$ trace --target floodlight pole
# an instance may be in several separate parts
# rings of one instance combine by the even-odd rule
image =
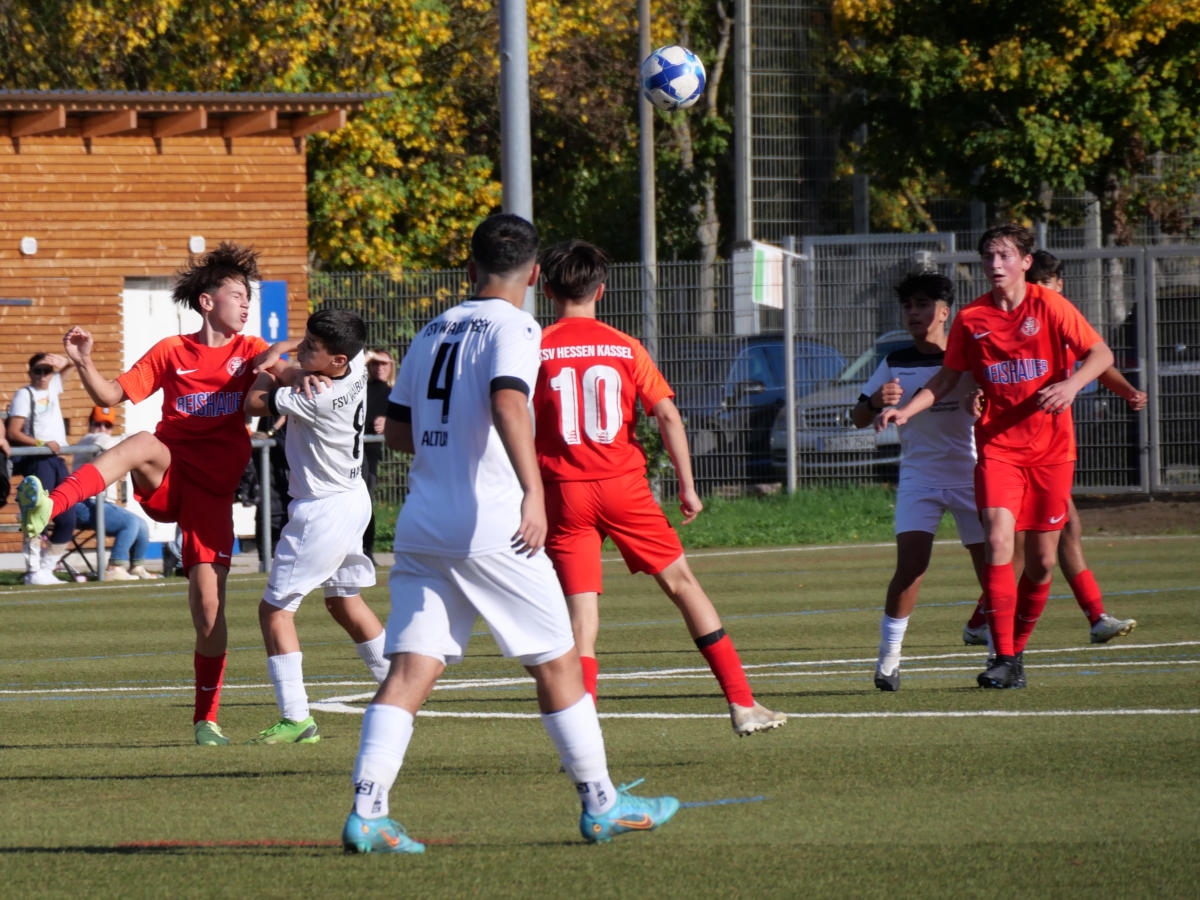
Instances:
[[[500,108],[502,205],[505,212],[516,214],[532,222],[533,216],[528,61],[527,13],[525,0],[499,0]],[[526,293],[523,308],[532,315],[536,312],[534,291],[531,286]]]
[[[657,359],[657,275],[654,131],[654,109],[642,93],[639,85],[640,232],[642,271],[642,299],[643,321],[641,340],[652,357]],[[638,0],[639,44],[639,65],[651,54],[650,17],[649,0]]]

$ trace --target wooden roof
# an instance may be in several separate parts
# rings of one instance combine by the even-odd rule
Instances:
[[[0,137],[13,138],[54,135],[75,136],[87,139],[120,134],[141,135],[157,139],[187,135],[232,138],[251,136],[298,138],[344,127],[349,113],[360,110],[367,101],[385,95],[364,93],[310,94],[256,93],[211,93],[52,91],[0,90]]]

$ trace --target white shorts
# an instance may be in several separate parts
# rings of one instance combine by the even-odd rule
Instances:
[[[901,484],[896,493],[895,534],[917,531],[935,534],[944,513],[948,510],[954,517],[961,543],[965,546],[984,542],[984,534],[975,503],[973,487],[943,488]]]
[[[267,604],[295,613],[306,594],[322,585],[325,597],[352,596],[375,584],[375,567],[363,552],[363,533],[371,515],[371,500],[364,481],[352,491],[317,499],[295,500],[289,505],[289,519],[281,533],[263,598]]]
[[[530,558],[508,551],[463,559],[413,553],[398,553],[389,577],[391,609],[386,628],[385,654],[414,653],[438,659],[445,665],[462,660],[478,614],[483,618],[505,657],[518,657],[524,665],[539,665],[562,656],[575,645],[565,599],[551,563],[543,551]]]

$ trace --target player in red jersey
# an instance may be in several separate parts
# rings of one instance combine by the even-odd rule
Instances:
[[[684,428],[671,389],[639,341],[597,320],[595,306],[604,291],[608,260],[601,249],[582,241],[571,241],[546,249],[541,258],[544,292],[553,300],[558,321],[543,331],[540,368],[534,395],[537,458],[545,486],[549,532],[545,546],[564,589],[588,692],[595,698],[598,674],[595,646],[599,627],[598,599],[602,589],[600,547],[606,535],[619,548],[631,572],[649,572],[679,609],[694,640],[718,680],[727,699],[734,731],[741,736],[781,726],[787,718],[756,703],[735,648],[713,605],[687,563],[680,540],[648,488],[645,454],[635,435],[636,401],[657,418],[665,447],[675,467],[684,524],[693,521],[704,507],[695,489]]]
[[[140,402],[161,388],[163,392],[162,418],[154,434],[136,433],[81,467],[47,496],[40,484],[22,484],[18,499],[23,527],[29,533],[46,515],[52,516],[130,474],[139,504],[156,521],[178,522],[183,535],[182,564],[189,580],[189,605],[196,634],[194,665],[196,680],[193,738],[201,745],[229,744],[216,723],[226,656],[225,586],[233,550],[233,495],[252,451],[242,401],[260,369],[281,373],[288,368],[262,338],[241,335],[249,314],[251,281],[258,278],[257,253],[234,244],[226,242],[178,273],[171,297],[178,304],[199,312],[203,325],[195,334],[166,337],[153,346],[131,369],[111,381],[100,374],[92,358],[93,336],[76,325],[64,336],[65,353],[78,370],[83,385],[97,405],[111,407],[125,401]]]
[[[1107,613],[1100,588],[1084,556],[1082,544],[1082,525],[1076,506],[1072,499],[1069,503],[1067,522],[1062,531],[1057,551],[1059,566],[1080,608],[1088,618],[1091,643],[1104,643],[1133,631],[1137,624],[1135,618],[1123,619]],[[1033,263],[1026,274],[1027,282],[1039,284],[1065,297],[1062,261],[1048,251],[1038,250],[1032,254]],[[1144,409],[1148,401],[1146,393],[1134,387],[1114,365],[1101,374],[1097,380],[1106,388],[1125,399],[1131,411],[1136,412]],[[985,605],[981,600],[963,630],[963,641],[969,644],[985,644],[989,641]],[[1015,545],[1014,568],[1020,570],[1023,566],[1023,547],[1019,540]],[[975,413],[981,412],[981,402]]]
[[[985,594],[995,657],[976,681],[987,689],[1024,687],[1023,650],[1047,600],[1060,533],[1066,522],[1074,473],[1075,444],[1071,405],[1079,390],[1113,364],[1112,351],[1076,308],[1057,293],[1026,281],[1025,274],[1032,264],[1033,234],[1021,225],[1005,225],[986,230],[979,243],[981,259],[993,289],[959,311],[951,327],[943,368],[902,406],[885,408],[875,419],[879,430],[893,422],[900,426],[944,396],[969,371],[986,400],[975,430],[978,458],[975,477],[976,502],[984,526],[986,543]],[[1019,584],[1012,567],[1015,534],[1025,532],[1025,566]]]

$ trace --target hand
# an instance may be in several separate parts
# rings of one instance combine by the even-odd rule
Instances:
[[[386,416],[378,416],[373,418],[372,423],[372,429],[375,434],[383,434],[386,421]]]
[[[511,539],[511,546],[518,555],[533,556],[544,546],[548,528],[543,498],[539,495],[533,496],[526,494],[521,507],[522,516],[520,526]]]
[[[694,487],[686,489],[681,489],[679,494],[680,502],[679,508],[683,517],[681,524],[686,525],[694,521],[704,507],[702,502]]]
[[[1125,398],[1131,411],[1137,412],[1142,410],[1146,407],[1148,400],[1148,395],[1144,392],[1135,389],[1130,395]]]
[[[93,347],[94,341],[90,333],[77,326],[73,326],[64,336],[63,341],[66,358],[72,363],[79,365],[89,359]]]
[[[59,455],[62,446],[56,441],[52,440],[45,442],[44,446],[51,451],[52,454]]]
[[[1077,392],[1066,380],[1048,386],[1038,391],[1036,395],[1036,402],[1043,412],[1056,415],[1070,408]]]
[[[303,393],[310,400],[326,388],[332,385],[332,379],[325,375],[308,373],[298,379],[292,386],[293,393]]]
[[[964,395],[962,403],[964,411],[968,413],[977,419],[981,417],[985,402],[983,391],[979,388],[975,388]]]
[[[881,432],[887,428],[889,424],[894,424],[899,427],[905,424],[908,420],[908,415],[901,410],[894,407],[885,407],[875,418],[874,426],[876,433]]]
[[[878,392],[881,407],[895,406],[900,402],[903,396],[903,390],[897,377],[891,381],[881,386]]]

